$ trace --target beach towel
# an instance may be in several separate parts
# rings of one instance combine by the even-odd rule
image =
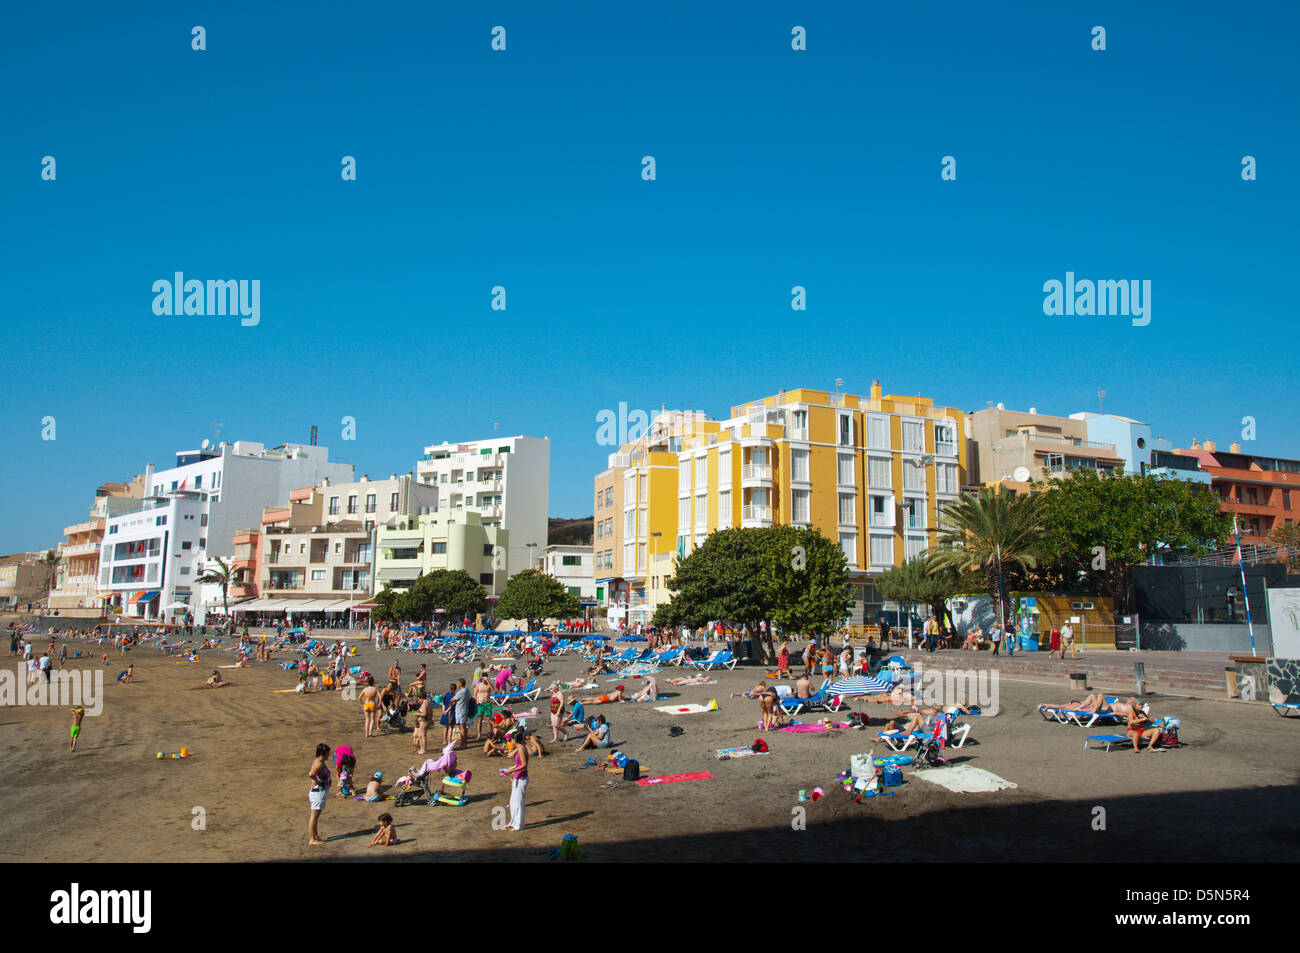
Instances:
[[[714,753],[719,760],[728,760],[767,752],[758,752],[749,747],[734,748],[718,749]]]
[[[985,770],[971,766],[963,764],[939,768],[915,771],[914,776],[932,782],[957,793],[979,793],[1017,787],[1017,785]]]
[[[635,782],[639,785],[644,786],[709,779],[713,778],[712,774],[705,771],[680,774],[641,779]]]
[[[671,713],[679,714],[684,713],[696,713],[707,712],[712,710],[709,705],[691,704],[672,706],[657,706],[655,710]]]
[[[272,690],[272,693],[297,693],[299,689],[295,688],[296,689]]]
[[[847,723],[832,723],[828,726],[820,723],[812,724],[797,724],[784,727],[778,730],[785,732],[794,733],[811,733],[824,732],[830,730],[841,730],[850,728],[851,724]]]

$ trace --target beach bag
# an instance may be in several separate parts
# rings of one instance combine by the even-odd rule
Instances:
[[[764,739],[760,738],[754,741],[750,749],[757,753],[766,753],[769,749]]]
[[[639,763],[636,759],[629,759],[625,760],[623,777],[625,781],[638,781],[640,778]]]
[[[1158,737],[1157,744],[1159,748],[1176,748],[1180,746],[1177,730],[1177,726],[1170,726],[1163,729]]]
[[[883,786],[890,787],[897,786],[903,784],[902,772],[899,766],[893,764],[889,764],[883,767],[882,778]]]

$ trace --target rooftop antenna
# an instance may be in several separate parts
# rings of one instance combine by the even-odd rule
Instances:
[[[1105,390],[1098,388],[1099,408],[1099,414],[1104,414],[1103,405],[1103,398],[1108,395]]]
[[[215,434],[215,443],[220,443],[220,432],[224,425],[223,421],[209,424],[214,428]]]
[[[310,439],[309,441],[311,446],[318,446],[318,425],[312,425],[310,429]]]

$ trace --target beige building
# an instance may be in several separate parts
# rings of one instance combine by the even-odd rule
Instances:
[[[233,612],[298,619],[339,616],[368,599],[373,583],[375,534],[384,527],[437,511],[438,488],[419,484],[412,475],[393,475],[386,480],[371,480],[365,475],[357,482],[335,483],[327,479],[318,486],[292,491],[286,505],[265,508],[260,530],[241,530],[234,536],[235,558],[232,568],[241,575],[230,595],[248,596],[250,578],[256,580],[256,598],[231,606]]]
[[[40,563],[42,553],[18,553],[0,557],[0,607],[25,611],[29,603],[43,603],[46,593],[47,567]]]
[[[396,590],[405,590],[421,575],[436,569],[463,570],[482,585],[491,597],[499,597],[504,590],[508,574],[509,532],[501,527],[484,525],[481,514],[472,511],[459,510],[404,518],[377,531],[374,591],[390,586]]]
[[[1123,473],[1126,462],[1113,443],[1102,443],[1088,440],[1088,423],[1085,419],[1039,414],[1034,407],[1027,412],[1011,411],[999,405],[965,415],[965,423],[971,483],[1004,486],[1017,492],[1027,492],[1030,481],[1041,481],[1048,477],[1065,475],[1070,468],[1086,468]]]
[[[139,474],[129,481],[104,483],[98,487],[87,520],[64,528],[65,540],[59,547],[60,560],[55,587],[50,593],[49,606],[63,611],[85,609],[88,615],[100,609],[99,572],[100,553],[105,531],[105,520],[138,505],[143,495],[145,477]]]

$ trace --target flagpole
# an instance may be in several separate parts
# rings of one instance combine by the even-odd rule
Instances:
[[[1252,650],[1252,655],[1258,655],[1253,630],[1245,572],[1237,517],[1234,514],[1234,533],[1236,540],[1237,555],[1242,583],[1244,601]]]

